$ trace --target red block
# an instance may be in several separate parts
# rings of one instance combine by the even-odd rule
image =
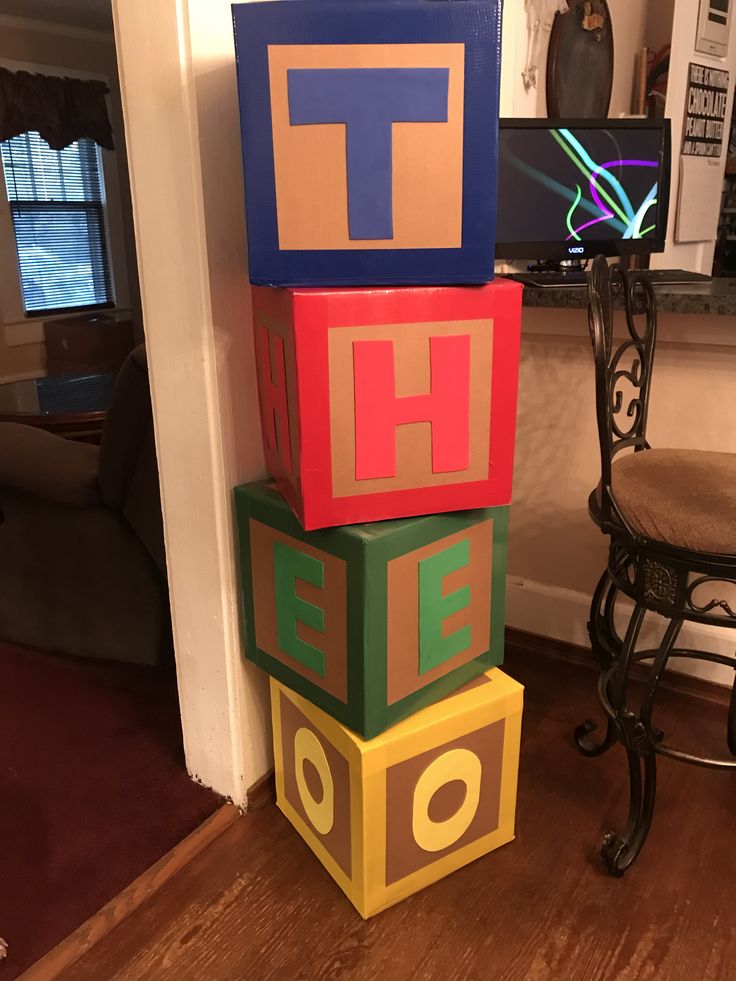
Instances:
[[[376,289],[253,289],[256,352],[260,407],[267,466],[306,530],[399,517],[509,504],[511,493],[517,393],[522,287],[509,281],[497,280],[484,286]]]

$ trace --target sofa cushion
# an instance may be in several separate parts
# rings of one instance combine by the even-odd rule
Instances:
[[[646,538],[695,551],[736,556],[736,454],[690,450],[653,449],[621,457],[612,464],[612,489],[620,511],[633,530]]]
[[[103,430],[100,451],[100,488],[103,499],[107,506],[116,510],[122,510],[137,466],[142,444],[152,426],[152,418],[148,374],[145,350],[142,344],[129,355],[116,379]]]
[[[11,488],[54,503],[78,507],[87,507],[100,503],[98,481],[99,447],[68,440],[39,428],[18,423],[0,423],[0,488]]]

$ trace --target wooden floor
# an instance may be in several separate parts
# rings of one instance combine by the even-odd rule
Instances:
[[[621,880],[605,876],[596,855],[599,839],[612,822],[621,827],[626,779],[623,751],[617,746],[602,760],[585,760],[571,746],[571,731],[593,708],[594,673],[579,666],[512,650],[505,668],[527,686],[516,841],[373,919],[364,923],[275,807],[240,820],[63,976],[65,981],[120,979],[239,981],[318,979],[361,981],[452,981],[456,979],[601,979],[669,981],[724,981],[736,977],[736,918],[733,914],[736,789],[731,776],[661,760],[658,809],[653,830],[638,864]],[[723,707],[666,692],[658,724],[689,747],[722,748]]]

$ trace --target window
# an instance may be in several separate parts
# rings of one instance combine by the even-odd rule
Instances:
[[[27,316],[114,305],[114,301],[104,214],[105,195],[99,147],[90,139],[82,139],[59,151],[51,149],[38,133],[31,132],[0,142],[6,187],[15,234],[24,307]]]

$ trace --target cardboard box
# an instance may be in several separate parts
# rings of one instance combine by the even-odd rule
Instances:
[[[365,742],[298,695],[271,679],[277,804],[363,917],[371,916],[513,839],[514,833],[523,687],[496,668],[450,697],[422,711],[373,740]]]
[[[493,278],[496,206],[501,0],[279,0],[233,5],[241,116],[251,282],[263,285],[350,285],[487,282]]]
[[[263,482],[236,488],[236,509],[240,543],[240,575],[244,604],[247,658],[368,739],[502,662],[508,513],[507,507],[345,527],[312,533],[304,532],[280,494]]]
[[[72,374],[81,374],[117,372],[135,345],[133,324],[130,318],[118,319],[112,315],[96,313],[48,320],[44,322],[44,339],[46,351],[46,371],[49,376]]]
[[[521,285],[501,279],[482,287],[433,287],[374,290],[253,290],[254,323],[260,406],[267,467],[306,529],[470,508],[507,505],[511,498],[521,316]]]

